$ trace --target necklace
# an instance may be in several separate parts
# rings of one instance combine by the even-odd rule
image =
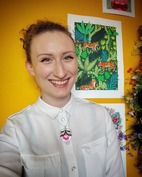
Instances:
[[[68,114],[65,110],[61,109],[57,115],[53,118],[52,119],[52,120],[56,120],[60,125],[61,130],[60,131],[59,135],[60,135],[61,140],[67,144],[69,144],[72,136],[72,133],[69,127],[68,126],[70,117],[69,112]]]
[[[70,144],[70,140],[72,136],[72,134],[71,130],[66,128],[65,126],[64,129],[60,131],[60,136],[62,140],[68,144],[69,142]]]

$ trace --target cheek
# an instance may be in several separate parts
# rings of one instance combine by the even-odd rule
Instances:
[[[77,67],[73,65],[71,66],[67,69],[69,73],[73,74],[71,75],[73,76],[77,75],[78,67]]]
[[[35,71],[35,76],[38,78],[46,78],[50,73],[50,69],[47,69],[47,67],[37,67]]]
[[[78,63],[76,61],[76,63],[73,67],[74,74],[77,74],[78,70]]]
[[[77,66],[74,70],[75,75],[77,75],[78,71],[78,67]]]
[[[78,63],[75,59],[73,63],[72,61],[72,64],[70,66],[70,71],[74,74],[76,74],[78,71]]]

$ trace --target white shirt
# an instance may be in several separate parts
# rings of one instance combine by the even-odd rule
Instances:
[[[6,123],[3,128],[0,135],[0,176],[3,177],[72,177],[124,177],[124,173],[123,169],[122,160],[115,129],[110,117],[105,108],[95,103],[92,103],[86,100],[76,98],[72,95],[70,100],[62,109],[46,104],[40,97],[35,104],[29,106],[20,112],[17,113],[8,118]],[[72,134],[71,140],[67,143],[62,140],[59,132],[65,128],[70,129]]]

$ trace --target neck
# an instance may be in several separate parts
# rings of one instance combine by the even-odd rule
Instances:
[[[41,99],[48,104],[52,106],[61,108],[65,106],[69,101],[71,97],[71,93],[68,97],[62,98],[55,98],[51,97],[53,98],[47,97],[46,97],[43,95],[41,95]]]

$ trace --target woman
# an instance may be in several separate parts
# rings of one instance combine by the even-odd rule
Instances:
[[[71,90],[75,82],[78,68],[75,50],[75,45],[71,35],[65,27],[56,23],[48,21],[38,21],[37,23],[32,25],[23,31],[24,36],[22,40],[23,42],[23,48],[25,49],[27,58],[26,67],[30,74],[35,77],[35,79],[41,91],[41,95],[35,104],[29,106],[23,110],[9,117],[0,135],[0,176],[5,177],[90,177],[124,177],[121,155],[115,130],[110,117],[104,107],[88,101],[76,98],[71,94]]]

